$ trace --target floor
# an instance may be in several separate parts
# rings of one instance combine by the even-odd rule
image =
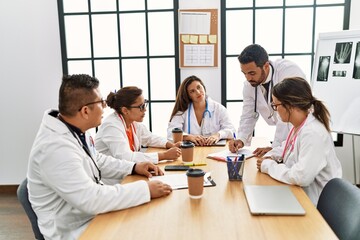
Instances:
[[[26,240],[35,239],[32,231],[30,223],[25,212],[19,202],[15,193],[0,193],[0,240]]]

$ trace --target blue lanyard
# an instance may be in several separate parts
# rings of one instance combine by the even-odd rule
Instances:
[[[209,102],[205,101],[206,103],[206,107],[204,112],[203,113],[202,117],[204,120],[204,118],[206,114],[207,112],[208,114],[210,119],[212,117],[210,111],[208,109],[208,103]],[[188,134],[190,134],[190,110],[191,112],[192,103],[189,104],[188,113]]]

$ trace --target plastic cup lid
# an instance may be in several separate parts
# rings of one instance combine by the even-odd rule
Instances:
[[[205,172],[201,169],[189,168],[186,173],[187,176],[192,177],[201,177],[205,175]]]

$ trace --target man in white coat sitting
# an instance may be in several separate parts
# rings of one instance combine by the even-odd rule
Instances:
[[[99,84],[98,79],[85,75],[73,75],[64,77],[59,92],[59,111],[53,110],[46,111],[31,150],[27,175],[28,181],[29,199],[37,216],[40,230],[46,239],[77,239],[93,217],[98,214],[132,207],[149,202],[151,198],[156,198],[168,195],[172,190],[170,186],[157,181],[138,181],[127,184],[104,185],[101,180],[102,177],[118,178],[131,174],[140,174],[148,177],[152,176],[151,171],[156,175],[164,174],[158,167],[149,162],[136,163],[117,159],[96,152],[93,141],[86,132],[88,129],[100,126],[104,107],[107,103],[102,98],[98,88]]]

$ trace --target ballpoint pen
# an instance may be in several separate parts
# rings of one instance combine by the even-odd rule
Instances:
[[[185,166],[205,166],[208,164],[204,163],[184,163]]]
[[[237,154],[239,154],[239,150],[235,142],[236,138],[236,135],[234,131],[233,135],[234,141],[235,150]]]

